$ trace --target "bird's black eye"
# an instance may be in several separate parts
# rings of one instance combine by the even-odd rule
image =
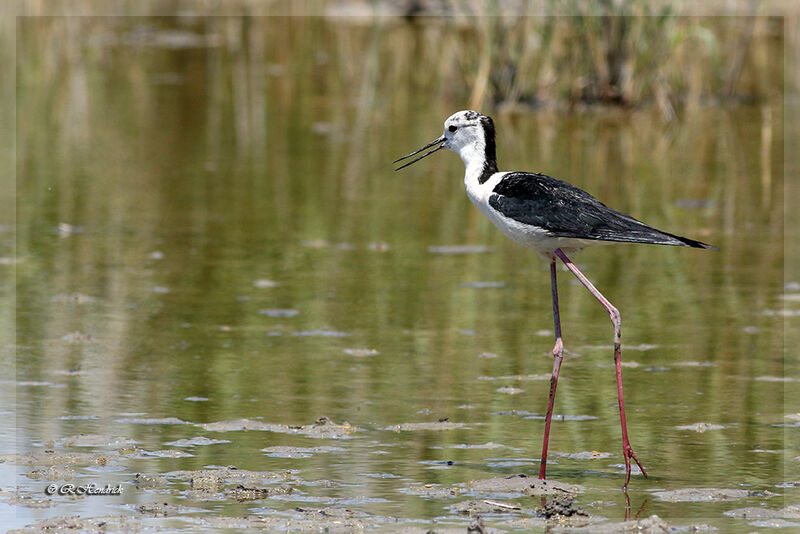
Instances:
[[[448,129],[452,134],[452,132],[456,132],[458,128],[456,127],[458,126],[451,125]]]

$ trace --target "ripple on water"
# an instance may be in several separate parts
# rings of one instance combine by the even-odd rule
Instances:
[[[175,441],[164,443],[164,445],[180,447],[202,446],[207,445],[227,443],[231,443],[230,440],[213,439],[201,436],[192,438],[180,439]]]
[[[299,314],[299,310],[293,309],[289,309],[271,308],[269,309],[260,309],[259,314],[269,317],[278,318],[286,318],[293,317]]]
[[[524,390],[522,389],[509,386],[504,386],[499,388],[498,389],[497,387],[496,392],[504,394],[513,395],[524,393]]]
[[[445,461],[420,461],[416,463],[427,466],[427,469],[448,469],[457,464],[453,460],[447,460]]]
[[[431,430],[438,431],[455,429],[464,427],[465,423],[457,423],[446,421],[439,421],[437,422],[403,423],[384,428],[386,430],[390,430],[396,432],[403,432],[426,431]]]
[[[398,475],[390,473],[363,473],[360,475],[368,478],[385,479],[404,479],[405,477],[401,475]]]
[[[720,430],[726,428],[725,426],[716,424],[701,422],[688,425],[676,426],[675,428],[678,430],[687,430],[694,431],[700,433],[705,432],[711,430]]]
[[[194,457],[194,454],[189,453],[185,451],[179,450],[166,449],[164,450],[148,451],[140,450],[137,457],[142,458],[181,458]]]
[[[279,286],[279,282],[267,279],[258,279],[252,282],[253,287],[261,289],[266,288],[271,288]]]
[[[279,446],[274,446],[261,449],[261,451],[266,453],[267,456],[278,458],[292,458],[296,459],[303,458],[310,458],[319,453],[341,452],[345,450],[344,448],[335,446],[303,447]]]
[[[495,250],[494,248],[480,245],[445,245],[441,246],[430,246],[427,248],[428,252],[436,254],[452,255],[459,254],[477,254],[491,252]]]
[[[365,357],[378,355],[381,353],[375,349],[357,348],[348,348],[343,350],[344,353],[353,356],[361,357]]]
[[[599,459],[611,457],[612,453],[607,452],[591,451],[584,451],[586,452],[566,453],[555,453],[555,456],[566,458],[582,460],[585,459]]]
[[[193,424],[175,417],[157,418],[148,418],[126,417],[115,420],[116,423],[131,424],[154,425],[176,425]]]
[[[512,380],[525,381],[539,381],[550,380],[552,374],[530,374],[526,375],[512,375],[492,376],[482,375],[477,377],[478,380],[489,381],[503,380],[508,381]]]
[[[765,376],[764,376],[760,376],[753,379],[757,381],[772,382],[793,382],[797,380],[796,378],[790,377]]]
[[[551,421],[583,421],[596,420],[599,418],[597,416],[587,415],[575,415],[557,414],[553,414]],[[544,420],[546,417],[543,415],[531,415],[524,417],[527,419],[537,419]]]
[[[460,444],[446,445],[445,448],[462,449],[487,449],[510,448],[506,445],[500,444],[498,443],[489,442],[481,444],[466,444],[464,443]]]
[[[331,330],[317,329],[318,330],[313,330],[297,331],[292,333],[293,336],[302,337],[348,337],[352,334],[345,332]]]
[[[524,467],[528,467],[534,464],[539,465],[541,461],[537,458],[486,458],[485,460],[488,466],[494,468]],[[551,464],[558,463],[550,461]]]
[[[477,289],[498,289],[506,287],[506,283],[501,281],[473,281],[469,282],[461,282],[461,287]]]

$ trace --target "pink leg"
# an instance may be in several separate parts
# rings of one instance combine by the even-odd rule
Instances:
[[[556,269],[556,261],[554,257],[550,265],[551,273],[551,280],[555,334],[556,340],[553,350],[554,364],[550,387],[550,391],[545,425],[539,479],[545,479],[547,453],[551,421],[557,384],[563,353],[563,343],[561,333],[560,318],[558,300]]]
[[[618,397],[623,445],[623,452],[626,468],[626,478],[623,489],[627,488],[631,474],[630,459],[634,460],[646,478],[646,471],[635,456],[628,437],[625,413],[621,372],[621,321],[619,312],[594,286],[559,248],[553,252],[563,261],[566,266],[603,306],[608,312],[614,326],[614,355],[618,393]]]

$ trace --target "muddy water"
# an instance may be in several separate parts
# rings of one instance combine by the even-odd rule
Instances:
[[[467,201],[461,183],[462,163],[446,152],[395,175],[389,162],[439,134],[442,119],[466,103],[393,59],[397,46],[414,42],[413,28],[347,27],[317,19],[258,20],[252,29],[239,19],[74,19],[27,19],[18,27],[17,228],[3,227],[3,269],[16,273],[16,302],[6,293],[7,310],[16,305],[16,341],[7,338],[3,406],[1,514],[5,525],[125,528],[216,529],[463,530],[479,516],[496,529],[544,528],[550,516],[564,526],[621,529],[624,519],[644,520],[647,527],[709,525],[731,532],[800,524],[799,367],[794,350],[800,305],[800,280],[784,272],[784,240],[796,236],[783,227],[783,107],[780,95],[757,105],[699,108],[667,125],[651,110],[496,114],[500,167],[540,170],[571,181],[616,207],[661,228],[719,245],[719,252],[623,245],[586,250],[575,261],[622,312],[624,377],[631,440],[651,478],[634,475],[627,498],[619,489],[623,479],[609,321],[599,305],[563,271],[559,273],[566,350],[550,444],[549,487],[536,483],[551,360],[552,322],[547,264],[506,240]],[[47,496],[50,483],[121,487],[121,495]]]

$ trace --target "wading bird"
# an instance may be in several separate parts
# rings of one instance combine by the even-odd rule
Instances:
[[[466,168],[464,180],[467,195],[480,211],[510,239],[535,251],[550,264],[553,309],[555,332],[554,361],[546,416],[539,479],[545,478],[548,443],[555,396],[563,352],[556,277],[556,258],[560,259],[609,313],[614,328],[614,356],[622,437],[622,446],[626,469],[625,490],[631,478],[631,458],[635,461],[645,478],[646,471],[635,455],[628,438],[621,373],[621,325],[619,312],[594,286],[567,256],[588,246],[608,242],[622,242],[682,246],[709,249],[716,248],[704,243],[658,230],[608,207],[586,192],[561,180],[542,174],[518,171],[502,172],[497,168],[494,124],[492,119],[475,111],[465,110],[453,114],[445,121],[443,135],[412,153],[397,159],[396,163],[432,148],[420,156],[396,169],[400,170],[442,149],[447,149],[460,154]]]

